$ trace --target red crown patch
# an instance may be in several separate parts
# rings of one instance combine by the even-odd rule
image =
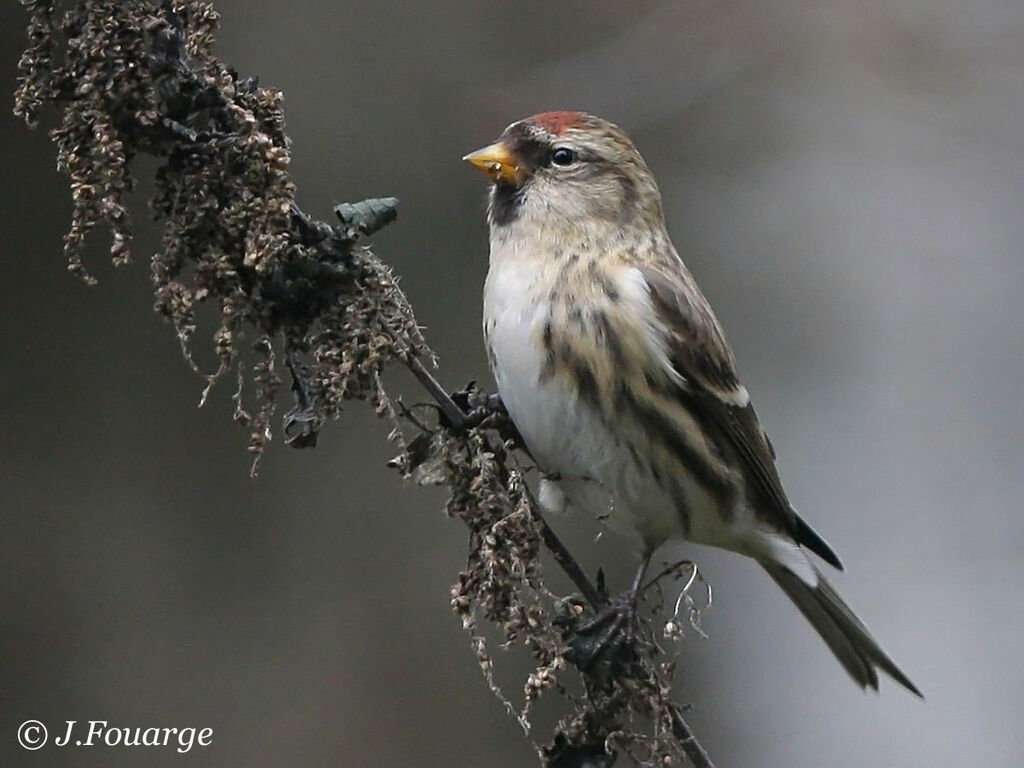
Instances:
[[[556,136],[560,135],[567,129],[573,126],[583,117],[583,113],[575,111],[550,111],[535,115],[531,120],[536,125]]]

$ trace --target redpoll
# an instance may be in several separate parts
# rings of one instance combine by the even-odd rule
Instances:
[[[666,229],[659,190],[649,168],[624,132],[609,122],[578,112],[547,112],[509,125],[497,142],[465,157],[493,179],[489,205],[490,265],[484,295],[484,331],[490,361],[504,405],[547,481],[547,497],[560,493],[574,507],[607,517],[611,525],[639,533],[646,561],[662,542],[675,536],[756,558],[807,618],[858,684],[878,689],[878,668],[913,692],[920,694],[820,573],[809,552],[836,568],[842,567],[832,548],[793,510],[777,474],[773,449],[737,376],[734,358],[714,313],[673,246]]]

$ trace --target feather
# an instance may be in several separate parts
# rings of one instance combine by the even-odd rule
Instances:
[[[811,585],[783,565],[761,562],[765,569],[808,620],[853,679],[863,688],[878,689],[878,677],[876,669],[880,669],[917,696],[923,698],[923,694],[884,651],[867,629],[824,577],[819,574],[815,584]]]
[[[701,422],[730,448],[755,495],[755,510],[767,521],[838,569],[843,569],[841,561],[825,540],[800,518],[789,502],[776,469],[773,450],[751,404],[746,390],[738,379],[734,359],[723,332],[709,305],[680,259],[676,256],[676,269],[670,273],[659,267],[644,265],[637,268],[645,281],[651,296],[651,304],[667,331],[667,344],[672,367],[685,383],[675,387],[675,395]]]

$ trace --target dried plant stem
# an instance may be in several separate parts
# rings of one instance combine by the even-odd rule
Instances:
[[[607,605],[608,601],[590,581],[582,568],[542,515],[537,504],[531,504],[531,510],[539,528],[545,546],[558,564],[596,611]],[[466,414],[416,356],[409,356],[403,362],[420,382],[456,431],[461,430],[466,424]],[[696,768],[715,768],[707,752],[698,740],[683,716],[678,705],[671,704],[671,718],[673,731],[682,749]],[[655,580],[671,571],[665,570]]]
[[[546,547],[559,565],[595,610],[607,604],[607,600],[589,580],[582,568],[546,521],[539,510],[539,505],[533,504],[531,509]],[[467,416],[431,373],[427,370],[418,357],[411,355],[404,360],[406,365],[436,403],[454,430],[459,431],[467,426]]]
[[[534,516],[538,523],[545,546],[559,565],[594,609],[599,609],[608,603],[607,599],[593,586],[581,567],[548,524],[539,511],[534,506]]]
[[[696,768],[714,768],[714,765],[705,749],[697,739],[688,724],[683,717],[678,705],[672,704],[672,721],[673,731],[687,756]]]
[[[420,382],[428,393],[435,401],[448,421],[456,431],[463,429],[466,423],[466,415],[426,368],[418,357],[414,355],[408,355],[404,361],[405,365]]]

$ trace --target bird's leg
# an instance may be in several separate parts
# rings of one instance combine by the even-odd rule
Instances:
[[[613,599],[592,618],[574,628],[569,643],[575,653],[577,666],[588,672],[597,664],[602,664],[611,670],[634,661],[637,656],[637,603],[642,593],[641,587],[651,556],[646,553],[628,590]],[[596,640],[589,639],[597,633]]]
[[[650,555],[645,555],[629,588],[617,597],[611,600],[608,606],[591,619],[579,627],[577,631],[583,633],[591,632],[610,623],[615,627],[622,627],[626,629],[628,638],[631,642],[635,636],[635,623],[637,602],[639,598],[642,581],[650,560]]]
[[[626,624],[626,636],[627,642],[631,645],[635,642],[637,602],[641,594],[641,585],[650,561],[652,553],[646,553],[643,558],[630,587],[623,597],[627,601],[628,607],[628,620]]]

